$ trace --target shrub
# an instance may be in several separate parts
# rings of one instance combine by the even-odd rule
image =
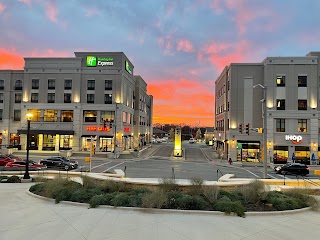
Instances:
[[[125,182],[116,181],[110,180],[109,180],[102,182],[100,185],[101,188],[104,193],[122,192],[128,192],[130,190]]]
[[[50,181],[50,179],[43,177],[33,177],[32,180],[32,182],[45,182]]]
[[[203,179],[199,178],[194,178],[190,180],[191,185],[188,188],[188,193],[191,195],[199,195],[203,194]]]
[[[167,193],[167,199],[166,206],[164,207],[171,209],[181,209],[180,203],[180,199],[183,198],[184,194],[182,192],[178,192],[174,191],[175,192],[171,192]]]
[[[84,188],[94,188],[98,186],[99,184],[100,183],[96,180],[90,177],[86,176],[82,176],[82,184]]]
[[[122,193],[118,193],[111,201],[112,205],[115,206],[122,206],[126,207],[130,206],[130,200],[129,200],[130,198],[128,194],[126,193],[120,192]]]
[[[227,197],[229,200],[234,201],[243,201],[243,196],[237,191],[233,192],[229,192],[224,190],[220,190],[218,193],[218,200],[222,198]]]
[[[286,194],[282,192],[272,191],[273,192],[269,192],[266,197],[266,202],[271,203],[275,209],[279,211],[290,210],[307,207],[308,205],[307,203],[298,198],[295,198]]]
[[[212,205],[218,200],[219,188],[217,186],[214,186],[210,187],[205,187],[203,190],[204,199]]]
[[[224,212],[227,214],[231,214],[231,212],[233,212],[237,214],[238,216],[243,217],[245,216],[245,208],[240,201],[234,201],[234,202],[229,200],[226,201],[222,199],[216,202],[213,207],[214,210]]]
[[[257,180],[253,182],[252,182],[246,186],[241,187],[239,191],[239,192],[242,196],[243,203],[246,204],[255,204],[259,203],[262,199],[264,199],[266,194],[265,190],[265,186],[263,182]]]
[[[160,180],[159,185],[159,187],[158,185],[160,191],[168,192],[173,191],[178,191],[179,189],[179,185],[177,184],[176,183],[174,179],[172,179],[164,178]]]
[[[92,197],[89,202],[91,208],[95,208],[99,206],[101,203],[104,196],[102,195],[96,195]]]
[[[210,208],[208,202],[205,201],[202,197],[198,196],[192,196],[184,194],[182,198],[178,199],[178,205],[179,205],[181,209],[188,210],[209,210]]]
[[[59,178],[57,178],[50,181],[45,182],[44,185],[45,185],[44,190],[41,195],[47,197],[52,198],[56,198],[57,194],[63,189],[66,188],[70,188],[72,192],[73,191],[82,187],[81,184],[71,181],[67,179]]]
[[[29,191],[35,194],[42,195],[40,194],[44,191],[45,185],[42,183],[37,183],[39,184],[32,185],[29,189]]]
[[[149,208],[161,208],[166,205],[167,199],[167,193],[162,190],[157,190],[149,194],[146,194],[142,199],[142,207]]]
[[[0,181],[3,179],[8,179],[8,177],[6,176],[1,176],[0,174]]]
[[[75,202],[88,203],[93,196],[102,194],[102,192],[100,191],[94,191],[97,189],[92,189],[80,188],[82,189],[78,189],[73,192],[70,198],[70,201]]]
[[[13,175],[15,176],[12,176],[8,177],[7,182],[8,183],[21,183],[21,179],[17,176]]]
[[[115,191],[114,193],[112,193],[96,195],[91,198],[89,202],[91,208],[94,208],[99,206],[100,205],[109,205],[113,204],[111,203],[113,199],[117,194]]]

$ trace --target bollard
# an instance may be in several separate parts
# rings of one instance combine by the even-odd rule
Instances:
[[[127,167],[125,165],[124,170],[124,176],[126,179],[126,169]]]
[[[175,179],[174,167],[172,167],[172,179]]]

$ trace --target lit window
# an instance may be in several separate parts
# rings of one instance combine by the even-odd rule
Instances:
[[[277,76],[276,80],[277,86],[277,87],[281,87],[285,86],[285,76]]]
[[[307,132],[307,119],[298,119],[298,132]]]

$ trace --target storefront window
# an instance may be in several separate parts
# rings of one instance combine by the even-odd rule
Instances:
[[[92,137],[82,137],[82,141],[81,139],[82,144],[81,147],[82,145],[82,150],[85,151],[90,151],[91,147],[91,142],[92,144],[92,145],[95,149],[96,147],[96,142],[95,137],[91,138]],[[92,138],[92,142],[91,140]]]
[[[300,146],[296,146],[295,149],[295,162],[307,164],[310,164],[310,152],[309,147]]]
[[[34,122],[38,122],[40,121],[41,111],[37,109],[28,109],[28,110],[27,112],[32,114],[32,119],[30,120]]]
[[[238,141],[237,148],[237,161],[252,162],[259,162],[260,154],[260,143],[256,143],[250,142],[252,143],[244,142],[242,143]]]
[[[84,122],[98,122],[96,121],[97,115],[97,111],[84,111],[83,114],[84,112],[83,116],[84,114]]]
[[[57,112],[59,111],[55,110],[44,110],[44,121],[47,122],[57,122]]]
[[[20,135],[18,134],[11,133],[10,136],[10,145],[15,146],[20,145]]]
[[[273,153],[274,155],[273,160],[275,164],[283,164],[287,162],[288,158],[288,146],[274,146],[274,150]]]
[[[43,137],[43,150],[52,151],[56,150],[55,149],[56,139],[56,135],[46,134],[44,134]]]
[[[103,152],[109,152],[113,151],[113,138],[100,137],[99,140],[100,151]]]
[[[73,149],[72,148],[73,144],[73,135],[60,135],[60,141],[59,148],[65,150]]]
[[[72,122],[73,120],[73,111],[71,110],[65,110],[61,111],[61,116],[62,122]]]
[[[114,112],[112,111],[101,111],[101,121],[102,123],[105,119],[107,122],[113,122],[114,120]]]

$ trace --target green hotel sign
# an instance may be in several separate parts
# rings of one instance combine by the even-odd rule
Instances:
[[[130,65],[128,61],[125,61],[125,68],[128,73],[133,74],[133,66]]]
[[[91,56],[87,56],[86,59],[86,65],[87,67],[106,66],[113,66],[114,62],[114,59],[110,57],[101,57]]]

